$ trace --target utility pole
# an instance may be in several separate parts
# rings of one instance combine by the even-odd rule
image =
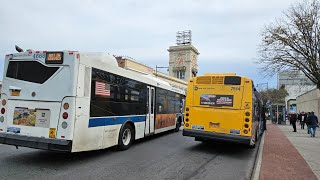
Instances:
[[[170,67],[165,67],[157,66],[156,64],[156,71],[155,76],[157,77],[158,68],[159,69],[167,68],[168,69]]]

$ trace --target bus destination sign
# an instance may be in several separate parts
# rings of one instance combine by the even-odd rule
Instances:
[[[46,58],[45,60],[46,64],[62,64],[63,62],[63,52],[47,52],[46,54]]]

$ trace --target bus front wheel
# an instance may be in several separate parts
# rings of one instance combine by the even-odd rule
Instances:
[[[177,120],[176,125],[175,132],[178,132],[180,129],[182,122],[181,118],[177,118],[179,119]]]
[[[129,124],[128,123],[124,125],[121,130],[119,136],[118,145],[118,149],[122,151],[128,149],[131,145],[134,139],[134,132],[133,127]]]

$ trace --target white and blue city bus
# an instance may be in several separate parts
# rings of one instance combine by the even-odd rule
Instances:
[[[133,141],[151,135],[170,130],[178,130],[183,120],[182,108],[185,97],[184,91],[175,88],[166,82],[149,75],[144,75],[118,67],[118,63],[114,57],[105,53],[81,53],[73,51],[29,51],[12,54],[5,56],[3,83],[1,98],[0,131],[0,143],[9,145],[68,152],[76,152],[94,150],[117,146],[121,150],[128,149]]]

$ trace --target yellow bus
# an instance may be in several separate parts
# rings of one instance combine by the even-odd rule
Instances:
[[[261,114],[262,102],[259,94],[255,88],[252,80],[246,77],[238,76],[234,73],[224,74],[206,74],[202,76],[192,78],[188,83],[185,112],[184,117],[184,124],[183,135],[186,136],[195,137],[196,141],[216,140],[229,141],[248,145],[251,147],[255,147],[256,142],[259,138],[262,121],[260,121],[262,118]]]

